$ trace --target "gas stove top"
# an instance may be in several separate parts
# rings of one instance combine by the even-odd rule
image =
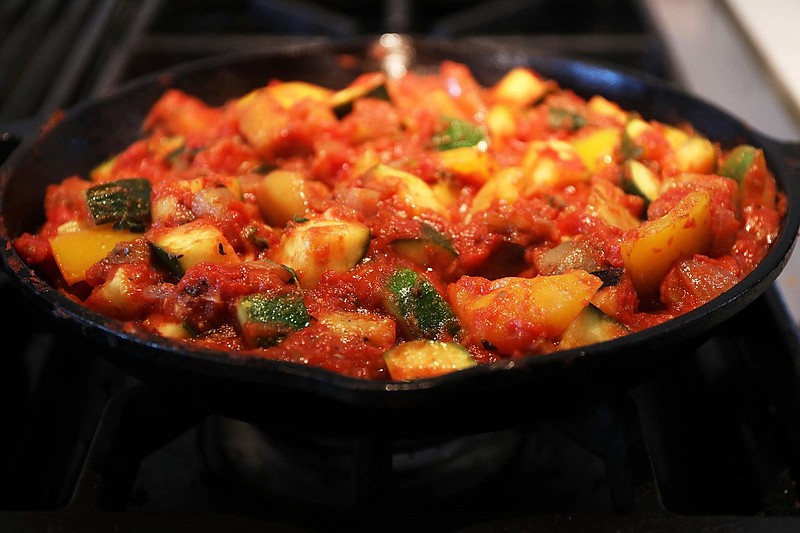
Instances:
[[[228,52],[286,46],[291,44],[348,38],[394,32],[450,39],[522,40],[534,49],[607,61],[663,75],[667,69],[660,41],[649,29],[635,0],[608,0],[589,4],[576,0],[559,1],[503,0],[498,1],[458,0],[415,2],[408,0],[369,1],[365,0],[235,0],[223,3],[206,0],[85,0],[67,3],[39,0],[28,2],[13,1],[0,4],[0,62],[0,121],[7,122],[42,116],[86,98],[94,97],[129,79],[192,60]]]
[[[204,411],[188,399],[137,382],[105,361],[100,347],[71,332],[56,328],[0,279],[4,324],[9,328],[0,385],[0,531],[141,531],[145,528],[203,531],[303,530],[374,530],[390,523],[400,531],[420,527],[440,531],[495,531],[499,529],[550,531],[656,531],[734,529],[738,531],[796,531],[800,521],[796,480],[800,474],[800,340],[777,293],[769,291],[736,317],[717,329],[711,338],[689,354],[676,354],[675,362],[635,389],[582,404],[549,418],[493,432],[411,439],[371,433],[321,435],[308,428],[257,426]]]
[[[190,399],[142,384],[105,360],[104,347],[92,343],[33,308],[0,271],[0,329],[5,340],[0,365],[0,531],[315,531],[408,529],[446,531],[671,531],[680,530],[795,531],[800,528],[800,343],[794,321],[777,290],[772,289],[691,352],[675,355],[675,362],[633,390],[585,402],[553,416],[488,433],[409,439],[382,432],[329,436],[304,428],[257,426],[205,411]],[[184,62],[226,52],[398,32],[452,39],[521,43],[544,52],[580,57],[671,78],[674,67],[647,13],[635,1],[474,1],[239,1],[89,0],[66,3],[37,0],[0,4],[0,65],[0,121],[14,127],[35,122],[57,109],[100,94],[132,78]]]

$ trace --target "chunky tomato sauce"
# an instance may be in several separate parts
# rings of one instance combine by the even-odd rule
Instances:
[[[531,356],[613,339],[660,323],[702,305],[734,286],[762,260],[778,233],[785,206],[760,149],[744,145],[726,149],[691,128],[650,121],[599,96],[585,99],[528,69],[514,69],[492,86],[480,86],[465,65],[444,61],[437,73],[389,79],[379,72],[362,75],[341,91],[295,81],[277,81],[216,108],[180,91],[170,90],[154,105],[144,123],[145,136],[83,176],[71,176],[48,188],[45,199],[46,221],[36,234],[24,234],[13,242],[19,254],[61,290],[99,312],[126,322],[126,327],[223,350],[320,367],[359,378],[404,380],[422,378],[512,357]]]

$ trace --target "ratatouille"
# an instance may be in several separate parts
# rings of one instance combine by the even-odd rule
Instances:
[[[359,378],[405,380],[429,377],[503,359],[543,354],[609,340],[664,322],[708,302],[736,284],[761,261],[777,234],[785,204],[759,148],[743,145],[726,149],[686,125],[671,125],[647,119],[598,95],[585,99],[526,68],[514,68],[492,86],[481,86],[463,64],[443,62],[437,72],[390,79],[378,72],[362,75],[339,91],[300,81],[276,81],[215,108],[180,90],[169,90],[154,104],[143,125],[143,137],[84,176],[70,176],[46,190],[44,226],[13,241],[17,252],[60,290],[102,314],[124,321],[131,331],[144,330],[219,350],[316,366]]]

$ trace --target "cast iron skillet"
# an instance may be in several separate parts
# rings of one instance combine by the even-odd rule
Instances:
[[[267,424],[311,428],[321,432],[384,430],[400,435],[475,432],[522,423],[589,396],[603,395],[628,388],[700,342],[712,329],[749,304],[771,285],[788,260],[800,222],[800,194],[796,181],[800,166],[800,147],[776,143],[718,109],[655,80],[573,60],[540,56],[525,48],[469,45],[462,43],[419,40],[403,41],[410,45],[386,49],[373,40],[294,47],[279,52],[251,53],[222,57],[177,68],[135,82],[106,97],[80,105],[35,138],[25,140],[6,163],[0,175],[0,249],[3,261],[22,290],[50,314],[78,328],[90,339],[103,342],[108,358],[143,381],[168,387],[226,415]],[[343,87],[360,71],[409,65],[415,69],[434,68],[445,58],[466,63],[484,86],[492,83],[513,66],[526,65],[584,96],[600,94],[648,118],[674,123],[688,120],[701,132],[727,147],[744,142],[764,148],[769,164],[788,199],[788,212],[779,236],[767,258],[742,282],[705,306],[662,325],[620,339],[575,350],[478,367],[437,378],[407,383],[391,383],[359,380],[300,365],[247,358],[188,346],[152,335],[126,333],[119,322],[101,316],[58,294],[23,263],[8,243],[23,231],[34,231],[43,219],[42,199],[46,185],[74,173],[85,175],[90,169],[137,138],[145,113],[167,87],[178,87],[216,106],[272,79],[302,79],[331,87]]]

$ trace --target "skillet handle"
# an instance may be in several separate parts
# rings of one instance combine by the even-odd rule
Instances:
[[[34,119],[30,119],[0,124],[0,165],[4,162],[18,145],[25,139],[33,137],[36,131],[36,128],[39,121]]]
[[[785,157],[785,162],[795,175],[800,176],[800,143],[785,143],[783,146],[786,156]]]
[[[770,138],[764,138],[764,147],[770,149],[791,176],[800,179],[800,143],[789,141],[780,141]]]
[[[2,164],[10,155],[13,151],[20,143],[21,139],[10,133],[0,133],[0,164]]]

